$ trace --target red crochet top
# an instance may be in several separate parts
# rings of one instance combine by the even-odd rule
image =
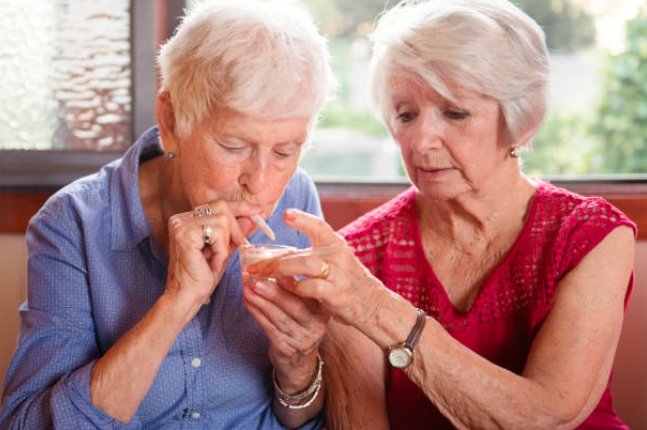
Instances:
[[[390,289],[398,293],[437,320],[455,339],[490,361],[518,374],[522,372],[533,338],[553,305],[559,281],[614,228],[625,224],[636,230],[635,224],[616,208],[601,198],[581,196],[538,180],[538,185],[524,228],[501,264],[487,277],[469,310],[463,313],[454,307],[425,256],[421,241],[415,202],[415,189],[411,188],[345,227],[340,231],[368,269]],[[387,389],[387,405],[392,429],[452,429],[450,423],[403,372],[391,368]],[[580,428],[627,429],[612,408],[610,391],[607,387],[595,410]],[[628,298],[633,284],[633,275],[629,283]]]

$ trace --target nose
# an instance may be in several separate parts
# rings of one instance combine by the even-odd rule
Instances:
[[[420,115],[420,120],[416,122],[413,139],[415,149],[419,151],[426,151],[442,148],[444,125],[442,119],[435,110],[432,110]]]
[[[245,188],[250,195],[257,195],[266,187],[271,175],[270,172],[271,167],[270,158],[270,154],[264,154],[259,151],[255,151],[243,164],[239,178],[239,184]]]

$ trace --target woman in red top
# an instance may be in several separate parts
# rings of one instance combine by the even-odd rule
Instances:
[[[436,0],[397,6],[382,17],[374,35],[375,46],[372,67],[372,91],[380,113],[399,147],[413,187],[340,231],[350,247],[323,222],[293,210],[285,215],[288,224],[309,235],[316,249],[339,245],[334,251],[287,257],[275,266],[279,281],[297,294],[318,299],[334,317],[326,345],[327,404],[330,428],[365,428],[422,429],[468,428],[617,429],[627,428],[613,411],[608,385],[626,302],[631,289],[635,225],[623,214],[601,198],[586,198],[526,176],[520,170],[519,151],[527,147],[542,121],[547,105],[549,61],[542,31],[534,21],[506,0]],[[282,282],[292,276],[301,282]]]

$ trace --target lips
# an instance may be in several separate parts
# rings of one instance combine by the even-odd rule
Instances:
[[[418,180],[425,181],[435,181],[442,180],[456,169],[449,167],[417,167],[417,171],[416,176]]]
[[[443,171],[450,170],[453,168],[451,167],[425,167],[417,166],[416,168],[420,171],[427,173],[433,173]]]

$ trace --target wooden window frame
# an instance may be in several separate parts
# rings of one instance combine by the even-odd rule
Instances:
[[[329,182],[319,181],[317,185],[321,198],[323,210],[327,220],[335,228],[339,228],[409,187],[407,183],[365,183]],[[583,195],[597,195],[605,198],[629,216],[638,226],[638,239],[647,240],[647,180],[595,180],[579,181],[554,179],[553,183]],[[17,234],[24,233],[29,219],[58,187],[0,187],[0,233]]]
[[[333,227],[339,228],[409,187],[411,185],[404,183],[347,183],[321,182],[317,184],[321,198],[323,210],[327,220]],[[568,180],[556,178],[549,180],[556,185],[586,196],[601,196],[621,210],[638,225],[638,240],[647,240],[647,179],[608,179]]]
[[[131,135],[138,136],[155,123],[155,102],[158,85],[156,65],[156,47],[173,32],[181,17],[185,1],[161,0],[146,1],[130,0],[131,70],[131,101]],[[107,152],[59,150],[0,150],[0,189],[15,187],[55,187],[96,171],[105,164],[121,156],[123,152],[115,151]]]
[[[120,156],[116,151],[111,153],[66,151],[14,151],[0,150],[0,234],[21,234],[25,232],[28,221],[49,196],[63,185],[77,178],[96,171],[103,165]],[[155,48],[173,32],[179,21],[186,3],[182,0],[157,0],[147,1],[131,0],[132,80],[132,135],[136,137],[154,123],[155,97],[158,87],[155,59]],[[405,182],[393,183],[376,182],[364,183],[319,181],[317,185],[321,196],[322,206],[327,219],[335,228],[339,228],[369,210],[384,202],[409,186]],[[554,179],[553,183],[584,195],[598,195],[605,198],[624,212],[639,225],[639,239],[647,240],[647,177],[639,179],[616,179],[570,180]]]

